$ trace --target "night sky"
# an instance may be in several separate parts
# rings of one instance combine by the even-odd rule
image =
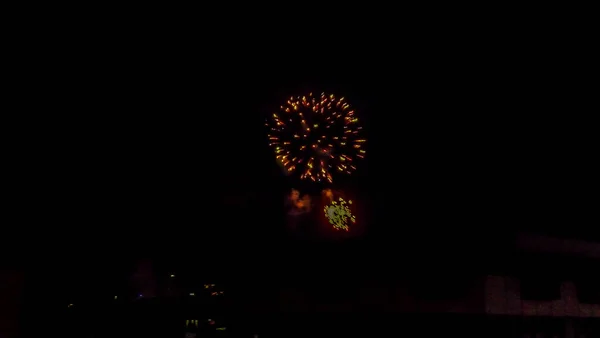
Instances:
[[[422,247],[433,238],[432,247],[465,247],[456,243],[469,243],[479,248],[479,238],[504,238],[517,229],[590,236],[589,202],[585,197],[591,165],[589,125],[578,115],[581,92],[565,70],[553,68],[557,59],[523,48],[511,50],[492,44],[482,49],[456,43],[435,45],[419,40],[412,45],[393,45],[382,50],[352,45],[357,52],[341,58],[328,53],[281,57],[276,47],[255,57],[206,53],[175,57],[106,55],[63,73],[53,70],[38,87],[45,93],[38,100],[44,116],[23,124],[35,137],[20,136],[15,167],[23,179],[18,200],[34,201],[37,211],[22,210],[20,238],[44,237],[37,249],[47,252],[46,259],[74,261],[88,256],[91,261],[185,255],[214,252],[224,256],[261,249],[280,242],[277,203],[292,184],[283,178],[267,146],[263,119],[290,95],[326,91],[345,96],[363,120],[369,138],[367,159],[354,178],[343,182],[369,197],[371,218],[366,247]],[[240,196],[258,196],[267,204],[251,209],[233,209],[222,202]],[[41,227],[34,234],[22,227],[27,223]]]

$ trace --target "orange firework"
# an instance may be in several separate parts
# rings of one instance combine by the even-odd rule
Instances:
[[[358,123],[358,118],[343,97],[338,99],[333,94],[329,95],[322,93],[318,98],[311,93],[306,96],[291,97],[280,109],[278,113],[273,114],[266,124],[269,129],[269,141],[274,150],[278,161],[288,173],[297,173],[301,179],[309,179],[315,181],[327,181],[332,182],[334,173],[340,173],[351,174],[356,168],[356,160],[364,158],[365,154],[364,144],[366,140],[360,136],[362,128]]]

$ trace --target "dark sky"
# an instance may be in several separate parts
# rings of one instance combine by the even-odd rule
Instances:
[[[42,237],[50,253],[65,247],[96,257],[127,255],[131,257],[190,247],[195,240],[235,250],[234,242],[277,241],[277,237],[270,239],[259,213],[250,214],[245,223],[230,219],[231,210],[222,207],[222,198],[242,194],[268,195],[286,186],[266,145],[263,118],[287,96],[310,91],[327,91],[346,96],[364,120],[369,139],[368,158],[356,180],[373,205],[373,239],[406,242],[414,235],[467,237],[503,233],[510,229],[539,229],[553,234],[591,227],[588,176],[591,170],[589,123],[579,114],[585,90],[575,84],[569,67],[557,67],[558,56],[523,44],[512,48],[491,43],[483,47],[453,42],[434,44],[426,40],[402,44],[390,44],[381,51],[367,45],[343,57],[333,52],[304,53],[283,58],[277,46],[254,57],[229,53],[227,57],[206,52],[180,57],[139,54],[120,56],[110,53],[89,59],[75,57],[66,71],[54,69],[33,85],[41,93],[35,105],[43,116],[24,120],[23,127],[29,132],[14,140],[21,190],[15,201],[22,207],[19,236]],[[32,224],[39,224],[38,236],[22,227]],[[37,206],[34,213],[17,201]]]

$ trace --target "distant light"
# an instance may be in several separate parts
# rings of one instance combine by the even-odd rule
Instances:
[[[226,330],[226,327],[218,327],[220,328],[216,328],[216,330],[221,331],[222,331]]]
[[[114,299],[117,300],[118,296],[114,296]]]
[[[144,296],[141,294],[140,293],[138,297],[141,298]]]
[[[191,293],[188,295],[192,296],[195,296],[195,293]]]
[[[170,275],[171,278],[175,278],[175,275],[173,274]]]
[[[69,308],[74,306],[74,304],[69,304],[68,306]]]

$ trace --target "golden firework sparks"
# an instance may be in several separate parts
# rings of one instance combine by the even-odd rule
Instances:
[[[315,96],[311,93],[305,96],[290,97],[285,104],[281,106],[279,112],[273,114],[267,121],[269,145],[274,149],[277,161],[290,173],[297,173],[301,179],[309,179],[313,181],[325,181],[332,182],[334,173],[350,174],[356,170],[356,160],[364,158],[366,152],[364,146],[366,140],[360,136],[362,129],[354,111],[343,97],[339,99],[332,94],[323,93],[319,96]]]

